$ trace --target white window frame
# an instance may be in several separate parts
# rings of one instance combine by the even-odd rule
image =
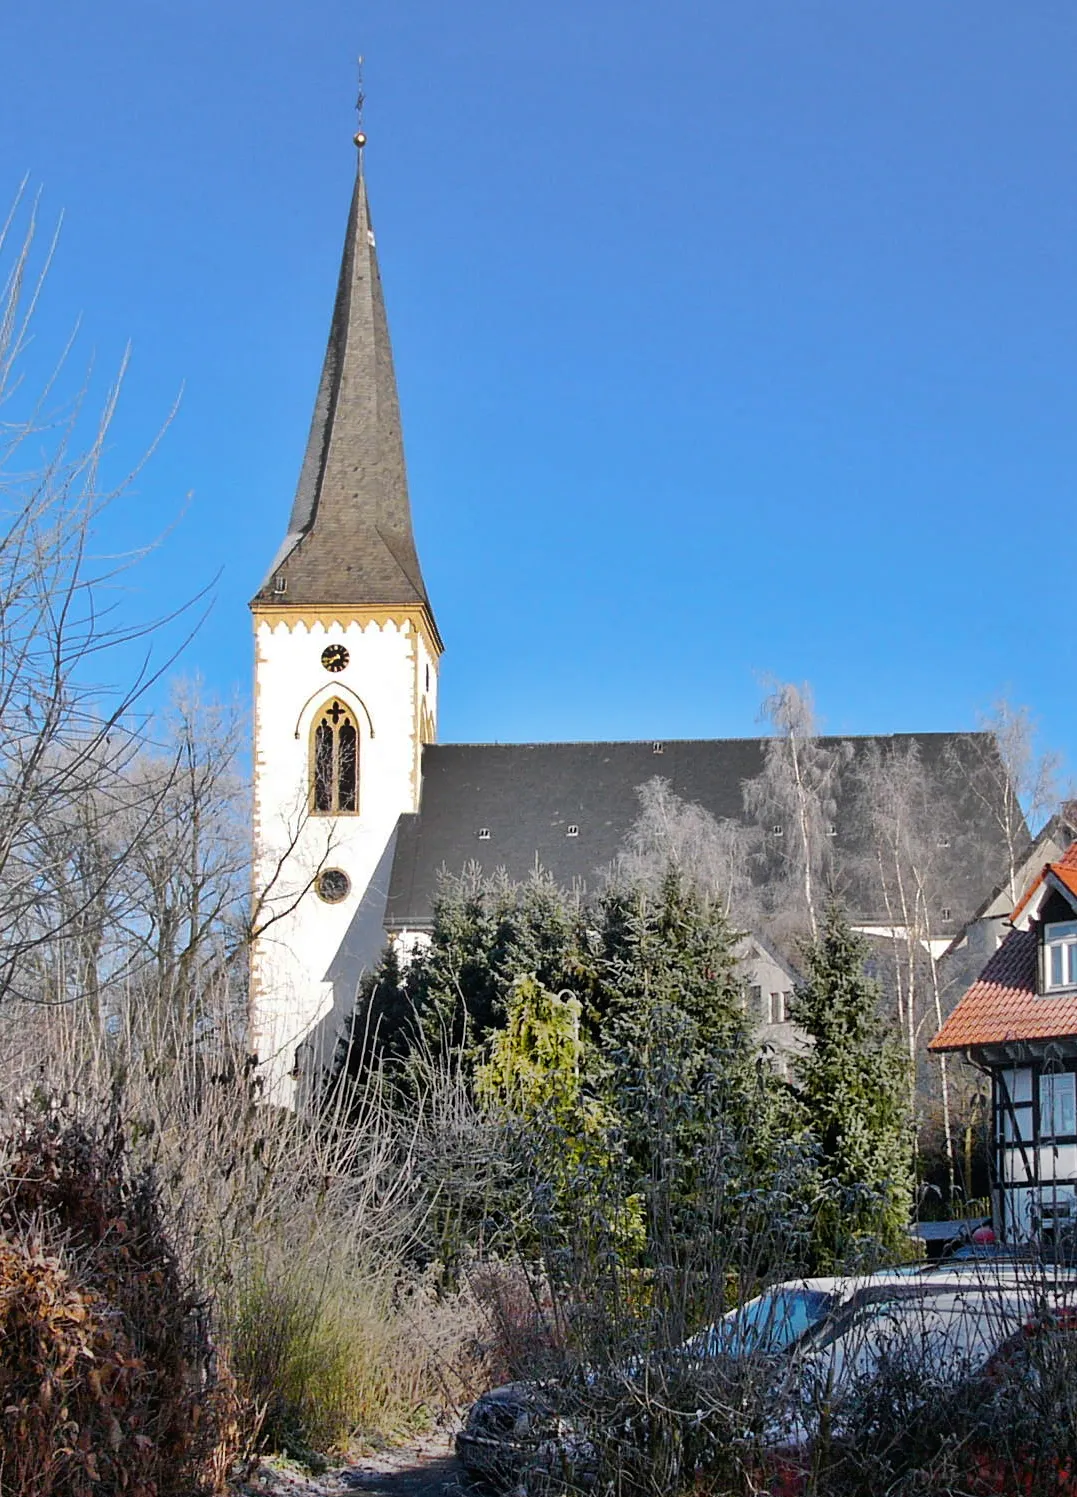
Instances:
[[[1077,1076],[1071,1071],[1056,1072],[1044,1071],[1039,1077],[1040,1129],[1040,1139],[1077,1136]]]
[[[1044,929],[1043,954],[1043,992],[1052,992],[1077,987],[1077,920],[1047,924]]]

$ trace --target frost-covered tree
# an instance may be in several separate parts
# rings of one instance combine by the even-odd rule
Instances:
[[[671,869],[677,872],[689,886],[743,930],[756,930],[761,920],[760,896],[752,877],[752,865],[760,840],[758,829],[728,818],[717,818],[704,807],[678,796],[667,779],[656,777],[637,788],[641,811],[610,874],[612,883],[656,890]]]
[[[763,703],[762,716],[773,729],[765,744],[763,771],[743,786],[745,809],[762,827],[767,838],[770,921],[780,936],[806,929],[814,940],[818,929],[818,912],[826,898],[831,856],[830,827],[834,820],[841,769],[851,756],[849,745],[826,744],[819,738],[809,685],[778,684]]]
[[[1028,708],[1000,699],[979,722],[984,736],[974,740],[980,760],[980,774],[969,778],[970,788],[999,828],[1005,852],[1005,873],[1011,898],[1015,903],[1021,893],[1018,880],[1021,865],[1029,844],[1029,828],[1037,832],[1058,800],[1059,755],[1050,752],[1037,753],[1035,726]]]
[[[831,901],[824,910],[817,939],[805,949],[803,966],[806,976],[795,989],[791,1015],[812,1041],[795,1063],[796,1086],[808,1133],[816,1146],[824,1193],[815,1242],[819,1266],[842,1264],[861,1254],[898,1254],[908,1243],[903,1231],[912,1210],[912,1136],[907,1083],[907,1063],[901,1047],[880,1014],[879,990],[863,971],[868,949],[864,939],[849,929],[839,905]]]

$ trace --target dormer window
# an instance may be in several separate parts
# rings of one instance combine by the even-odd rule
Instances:
[[[1077,920],[1045,925],[1044,933],[1044,990],[1049,992],[1057,989],[1077,987]]]

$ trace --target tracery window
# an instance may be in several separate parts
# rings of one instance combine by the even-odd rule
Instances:
[[[312,736],[312,810],[317,813],[332,814],[347,814],[358,812],[359,738],[355,719],[339,699],[332,699],[316,718]]]

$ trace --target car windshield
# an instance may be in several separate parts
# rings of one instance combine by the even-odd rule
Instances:
[[[835,1294],[804,1287],[785,1286],[764,1293],[730,1312],[718,1324],[701,1333],[689,1343],[690,1349],[704,1355],[724,1354],[738,1356],[761,1351],[774,1353],[788,1349],[832,1310],[837,1302]]]

